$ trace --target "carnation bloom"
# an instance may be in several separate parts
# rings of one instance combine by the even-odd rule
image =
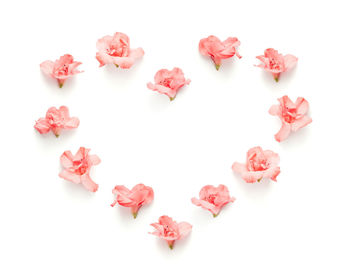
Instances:
[[[264,55],[257,56],[256,58],[260,60],[263,63],[255,66],[265,69],[267,71],[272,73],[274,78],[276,82],[278,82],[280,74],[289,70],[295,66],[297,64],[298,58],[292,55],[288,54],[283,56],[283,55],[278,53],[278,51],[272,48],[270,48],[265,50]]]
[[[269,150],[264,150],[260,147],[255,147],[250,149],[247,153],[247,158],[246,163],[241,163],[235,162],[232,167],[233,171],[239,173],[244,180],[248,183],[253,183],[259,181],[263,178],[269,178],[275,181],[280,172],[280,167],[278,166],[279,162],[279,155]]]
[[[167,95],[170,99],[171,101],[175,98],[177,94],[179,89],[185,85],[186,85],[190,84],[191,80],[189,79],[185,79],[184,75],[181,69],[176,67],[170,71],[166,69],[162,69],[157,72],[154,78],[154,80],[155,84],[149,83],[148,82],[147,86],[150,90],[157,91],[162,94],[163,94]]]
[[[89,155],[90,149],[85,148],[81,146],[76,154],[72,155],[71,151],[66,151],[61,155],[60,160],[61,164],[64,169],[62,171],[58,176],[62,178],[77,184],[81,184],[88,190],[92,192],[96,192],[98,188],[97,184],[91,180],[90,175],[90,171],[91,167],[100,163],[100,158],[96,155]]]
[[[230,202],[234,202],[235,198],[230,196],[228,188],[224,185],[220,185],[217,187],[211,186],[213,185],[205,185],[200,191],[199,195],[199,199],[195,198],[192,198],[191,200],[193,204],[201,207],[204,209],[208,210],[212,213],[214,217],[216,217],[224,206]]]
[[[134,218],[136,218],[139,210],[142,206],[148,204],[152,202],[154,198],[154,193],[152,188],[144,185],[145,184],[137,184],[130,190],[123,186],[115,186],[112,192],[116,195],[116,199],[111,205],[113,208],[117,203],[120,205],[126,207],[130,207]]]
[[[35,129],[41,134],[47,133],[51,130],[57,138],[59,136],[62,129],[71,129],[79,127],[79,119],[75,117],[70,117],[68,108],[66,106],[62,106],[58,109],[54,107],[49,108],[46,114],[45,118],[39,118],[34,126]]]
[[[100,63],[100,67],[101,67],[107,64],[113,64],[118,67],[125,69],[129,68],[133,65],[135,61],[143,56],[144,52],[142,48],[131,49],[130,46],[129,38],[125,33],[116,32],[113,37],[108,35],[98,40],[96,46],[98,50],[96,54],[96,58]]]
[[[240,41],[235,37],[228,37],[225,41],[221,42],[216,36],[209,36],[208,38],[204,38],[200,40],[199,45],[199,50],[202,55],[210,57],[213,61],[217,70],[220,68],[222,59],[226,59],[232,57],[236,55],[239,59],[242,58],[238,53],[236,48],[240,45]]]
[[[54,62],[49,60],[45,61],[42,63],[40,65],[41,70],[47,75],[57,80],[60,88],[62,88],[63,85],[66,79],[67,79],[74,75],[82,72],[77,69],[78,66],[82,64],[81,62],[74,61],[73,56],[68,54],[62,55],[59,59]]]
[[[274,116],[278,116],[281,120],[282,124],[281,128],[277,134],[275,134],[275,139],[279,142],[283,141],[289,136],[292,131],[296,131],[304,127],[313,121],[308,115],[306,115],[309,109],[309,104],[303,97],[298,97],[295,103],[291,101],[288,96],[284,96],[277,100],[281,103],[278,105],[274,105],[269,109],[269,113]]]
[[[161,238],[167,241],[169,248],[172,249],[175,241],[185,237],[186,236],[190,233],[192,229],[192,225],[186,222],[182,222],[178,223],[174,221],[170,217],[166,216],[161,216],[158,221],[158,223],[153,223],[151,224],[155,229],[156,230],[150,233]]]

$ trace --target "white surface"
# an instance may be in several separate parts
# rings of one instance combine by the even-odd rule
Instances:
[[[349,153],[349,50],[347,1],[139,1],[101,1],[9,1],[1,3],[0,18],[2,38],[1,51],[1,189],[0,200],[1,228],[0,233],[1,277],[177,277],[285,277],[349,277]],[[247,149],[257,145],[278,152],[281,158],[281,173],[276,183],[245,184],[230,168],[234,161],[244,161]],[[313,123],[280,144],[272,138],[280,126],[279,120],[266,112],[285,93],[293,99],[302,95],[310,102]],[[81,146],[91,148],[91,153],[99,155],[103,162],[92,170],[92,177],[101,187],[95,195],[80,187],[59,178],[59,155],[66,150],[76,151]],[[146,55],[129,70],[117,69],[113,66],[99,68],[95,56],[97,39],[117,31],[129,34],[132,47],[143,47]],[[142,208],[137,219],[133,219],[128,209],[109,207],[113,199],[111,192],[114,185],[123,184],[129,187],[141,182],[153,187],[156,193],[153,205]],[[51,134],[42,137],[33,128],[36,119],[44,115],[50,106],[68,105],[72,116],[80,117],[81,125],[77,130],[64,132],[58,140]],[[199,56],[198,40],[212,34],[222,39],[236,35],[242,43],[239,50],[243,58],[226,60],[218,73],[210,59]],[[226,184],[237,201],[226,207],[216,220],[207,212],[191,204],[190,200],[205,184]],[[158,69],[179,66],[193,82],[181,90],[175,101],[169,102],[167,97],[148,90],[146,86]],[[164,214],[193,224],[192,234],[184,240],[177,242],[173,251],[169,250],[164,242],[147,233],[153,229],[148,225]],[[80,68],[85,72],[68,81],[62,89],[40,72],[38,64],[47,59],[55,59],[67,52],[83,63]],[[259,62],[254,58],[269,47],[300,57],[297,69],[283,75],[277,85],[272,77],[253,65]]]

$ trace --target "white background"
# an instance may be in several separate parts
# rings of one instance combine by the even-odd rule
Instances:
[[[349,25],[347,1],[149,1],[43,1],[3,1],[0,10],[1,36],[1,142],[0,245],[1,277],[233,277],[247,278],[350,277],[349,180],[349,32],[345,27]],[[233,161],[244,162],[247,149],[258,145],[279,153],[281,170],[277,183],[265,181],[257,184],[247,184],[231,171]],[[129,70],[116,69],[113,65],[99,68],[95,56],[97,39],[118,31],[129,34],[132,47],[142,47],[146,55]],[[103,162],[92,170],[91,177],[101,186],[95,194],[59,178],[59,157],[64,150],[77,151],[80,146],[91,148],[91,154],[97,154]],[[273,137],[280,127],[279,119],[268,115],[268,108],[286,93],[294,100],[300,95],[308,100],[313,123],[278,144]],[[131,187],[140,182],[153,187],[155,192],[154,204],[142,208],[136,221],[128,209],[109,206],[113,200],[112,189],[116,184]],[[201,56],[198,51],[199,40],[212,34],[222,39],[236,35],[241,42],[240,53],[244,58],[226,60],[218,73],[211,60]],[[58,140],[53,134],[41,135],[32,128],[36,120],[44,115],[50,106],[68,105],[72,116],[80,117],[81,124],[77,130],[63,132]],[[227,206],[217,218],[189,202],[205,184],[226,184],[237,201]],[[157,69],[181,67],[191,84],[181,89],[175,101],[169,102],[167,97],[147,89],[146,83],[152,80]],[[193,224],[193,231],[189,237],[176,243],[172,251],[159,239],[147,233],[153,230],[149,225],[164,214]],[[269,47],[298,56],[299,62],[294,70],[281,76],[279,83],[275,83],[272,76],[253,66],[259,62],[254,58]],[[83,63],[80,67],[84,72],[67,81],[62,89],[40,72],[39,65],[43,60],[53,60],[68,52]]]

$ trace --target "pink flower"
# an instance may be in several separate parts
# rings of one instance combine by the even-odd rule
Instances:
[[[148,204],[152,202],[154,198],[154,193],[152,188],[144,185],[145,184],[138,184],[130,190],[123,186],[115,186],[112,192],[116,195],[116,199],[111,205],[113,208],[117,203],[120,205],[126,207],[130,207],[132,211],[134,218],[136,218],[139,209],[144,205]]]
[[[216,36],[210,36],[207,38],[201,39],[199,43],[199,50],[202,55],[210,57],[213,61],[217,70],[220,68],[222,59],[226,59],[232,57],[236,55],[239,59],[242,58],[238,53],[236,48],[240,45],[240,41],[235,37],[228,37],[225,41],[221,42]]]
[[[89,155],[90,149],[85,148],[81,146],[77,153],[73,157],[71,151],[66,151],[61,155],[60,160],[61,164],[64,169],[58,176],[62,178],[77,184],[81,184],[88,190],[92,192],[96,192],[98,188],[98,185],[92,181],[89,174],[91,167],[100,163],[100,158],[96,155]]]
[[[273,76],[276,82],[278,82],[280,74],[281,73],[285,72],[293,68],[296,64],[298,60],[298,58],[292,55],[288,54],[283,56],[283,55],[278,53],[278,51],[272,48],[270,48],[265,50],[264,55],[259,56],[255,57],[260,60],[262,64],[256,66],[260,67],[273,74]]]
[[[134,63],[136,59],[141,58],[144,54],[143,48],[130,49],[129,37],[123,33],[117,32],[112,36],[105,36],[97,41],[96,48],[97,46],[98,51],[96,54],[96,58],[100,63],[100,68],[106,64],[113,64],[117,67],[120,67],[124,69],[130,68]]]
[[[62,56],[57,60],[55,62],[47,60],[40,64],[40,67],[43,72],[47,75],[52,77],[53,78],[57,79],[60,88],[62,88],[63,84],[64,84],[65,80],[74,75],[83,72],[78,70],[77,71],[77,67],[83,63],[75,61],[74,62],[73,56],[68,54],[66,54]]]
[[[186,222],[182,222],[178,223],[174,221],[170,217],[166,216],[161,216],[158,221],[160,222],[151,224],[156,230],[155,231],[150,233],[163,239],[167,241],[168,244],[170,249],[173,249],[173,247],[175,240],[178,240],[185,237],[186,236],[190,233],[192,229],[192,225]]]
[[[171,102],[175,98],[177,94],[179,89],[185,85],[186,85],[190,84],[191,80],[189,79],[185,79],[184,75],[181,69],[176,67],[170,71],[166,69],[162,69],[157,72],[154,78],[155,84],[149,83],[148,82],[147,86],[150,90],[157,91],[162,94],[166,95],[170,98]]]
[[[259,182],[263,178],[269,178],[275,181],[280,172],[280,167],[278,166],[279,162],[279,155],[269,150],[264,150],[260,147],[255,147],[250,149],[247,153],[247,160],[245,164],[235,162],[232,167],[233,171],[239,173],[244,180],[248,183],[253,183],[257,181]]]
[[[201,206],[203,208],[208,210],[212,213],[214,217],[216,217],[224,206],[230,202],[234,203],[235,199],[234,197],[230,197],[228,188],[224,185],[220,185],[217,187],[215,187],[211,185],[208,185],[203,187],[200,191],[199,195],[200,199],[194,198],[191,199],[192,203],[197,206]]]
[[[290,100],[288,96],[284,96],[278,99],[280,103],[279,105],[274,105],[269,109],[269,113],[274,116],[278,116],[282,122],[282,126],[278,133],[275,135],[275,139],[280,142],[286,139],[292,131],[296,131],[312,122],[312,119],[306,115],[309,108],[309,104],[304,98],[300,97],[297,98],[296,103],[294,103]]]
[[[61,129],[70,129],[77,128],[79,125],[79,119],[75,117],[70,118],[68,109],[66,106],[62,106],[58,109],[54,107],[49,108],[46,114],[46,118],[40,118],[36,123],[34,126],[35,129],[39,131],[40,134],[48,133],[51,130],[55,135],[57,138],[60,134]]]

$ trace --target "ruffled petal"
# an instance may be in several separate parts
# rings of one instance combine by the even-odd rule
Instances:
[[[113,63],[123,69],[127,69],[131,67],[134,63],[134,59],[130,57],[112,57]]]
[[[40,65],[40,67],[43,72],[44,73],[49,76],[52,76],[54,67],[54,62],[52,61],[47,60],[47,61],[42,62]]]
[[[178,239],[182,238],[186,236],[190,233],[192,229],[192,225],[186,222],[180,222],[178,225],[179,233],[179,237]]]
[[[88,174],[86,174],[81,176],[81,182],[84,187],[91,192],[96,192],[98,189],[98,184],[94,183]]]
[[[59,177],[63,178],[64,179],[72,182],[76,184],[80,184],[81,182],[81,176],[77,174],[71,172],[67,170],[63,170],[59,175]]]
[[[115,186],[112,192],[114,193],[112,194],[123,195],[128,195],[132,192],[129,189],[122,185],[119,185]]]
[[[73,166],[73,156],[71,152],[72,151],[66,151],[61,155],[60,160],[62,166],[67,169]]]
[[[98,165],[101,161],[101,159],[96,155],[89,155],[89,159],[93,166],[94,165]]]
[[[312,120],[308,115],[307,117],[306,115],[301,118],[297,120],[293,123],[292,122],[291,127],[293,131],[297,131],[302,128],[311,123],[312,121]]]
[[[80,122],[80,121],[77,117],[73,117],[71,118],[67,121],[65,123],[63,127],[63,128],[67,129],[71,129],[76,128],[79,126]]]
[[[49,132],[51,128],[51,127],[46,118],[41,118],[35,123],[34,127],[40,134],[44,134]]]
[[[296,105],[298,114],[302,114],[303,115],[307,113],[309,109],[309,105],[308,101],[301,97],[298,97],[296,101]]]
[[[277,116],[281,117],[281,109],[280,105],[272,105],[269,110],[270,111],[268,111],[270,115]]]
[[[284,56],[284,63],[287,71],[288,70],[289,70],[296,66],[298,59],[298,58],[292,55],[288,54]]]
[[[135,60],[141,58],[143,55],[144,57],[144,50],[141,48],[137,48],[135,49],[131,49],[129,55],[129,57]]]
[[[131,193],[131,192],[129,189],[122,185],[118,186],[118,185],[113,189],[112,193],[116,195],[116,202],[120,203],[118,204],[125,207],[130,207],[136,205],[136,203],[129,197]]]
[[[148,83],[147,86],[150,89],[154,91],[158,91],[159,93],[167,95],[170,98],[174,98],[176,95],[176,91],[164,86],[157,84]]]
[[[263,177],[263,173],[261,171],[257,172],[250,171],[252,172],[247,171],[241,174],[242,179],[243,179],[248,183],[254,183],[261,180]]]
[[[194,205],[202,207],[202,208],[207,210],[216,215],[217,214],[219,213],[220,209],[220,208],[215,206],[215,205],[210,203],[206,201],[195,198],[192,198],[191,201]]]
[[[280,167],[276,166],[277,167],[272,167],[267,170],[263,172],[263,177],[265,178],[269,178],[274,181],[277,181],[276,178],[280,173]]]
[[[232,169],[235,173],[236,172],[240,174],[247,172],[247,169],[246,164],[236,162],[232,165]]]
[[[91,149],[83,148],[85,147],[80,147],[76,154],[75,153],[74,160],[81,160],[87,157],[90,150]]]
[[[276,141],[281,142],[285,140],[290,134],[292,129],[290,124],[284,123],[283,122],[281,128],[277,134],[275,134],[275,137]]]

